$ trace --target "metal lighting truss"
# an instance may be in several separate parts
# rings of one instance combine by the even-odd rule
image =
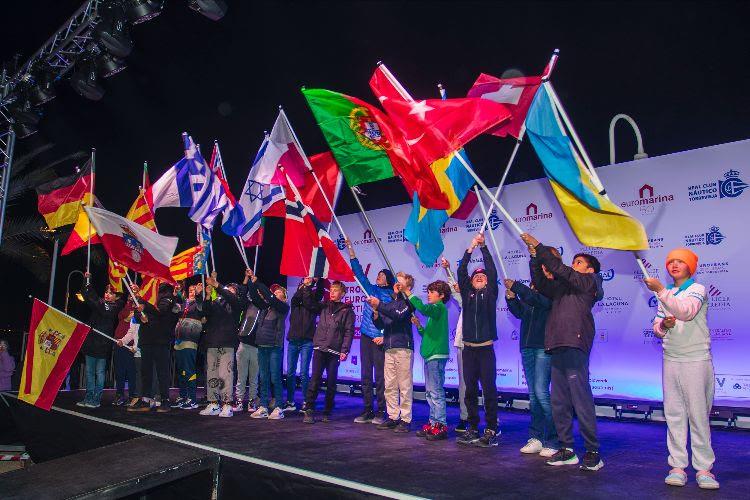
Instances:
[[[87,0],[78,9],[14,75],[7,75],[4,70],[0,82],[0,245],[2,241],[2,237],[15,138],[12,126],[14,121],[7,107],[20,96],[15,91],[19,84],[28,80],[34,64],[38,61],[47,61],[55,79],[59,79],[72,68],[80,55],[90,49],[94,43],[93,38],[93,29],[98,21],[98,10],[103,0]]]

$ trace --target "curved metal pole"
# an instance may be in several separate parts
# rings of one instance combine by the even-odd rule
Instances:
[[[641,131],[633,118],[626,114],[621,113],[614,116],[611,121],[609,127],[609,154],[610,164],[614,164],[616,162],[614,130],[618,121],[624,120],[630,125],[634,132],[637,143],[637,152],[634,156],[635,160],[646,158],[649,156],[644,151]]]
[[[83,272],[79,270],[72,270],[68,275],[66,281],[66,288],[65,301],[64,312],[66,313],[68,312],[69,300],[70,282],[71,278],[74,274],[79,273],[85,280],[85,276]]]

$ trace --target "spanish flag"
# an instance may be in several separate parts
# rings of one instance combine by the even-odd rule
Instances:
[[[81,204],[90,205],[92,200],[90,191],[93,178],[89,162],[78,173],[70,176],[62,177],[41,185],[36,189],[38,196],[38,209],[51,230],[62,226],[76,223]]]
[[[205,273],[205,255],[202,245],[197,245],[173,257],[170,264],[170,272],[175,281],[180,281],[195,275],[200,275]]]
[[[18,395],[19,399],[49,411],[60,387],[91,328],[35,298],[33,305],[25,358]]]
[[[647,235],[642,224],[598,191],[591,181],[580,157],[564,129],[557,111],[552,102],[546,82],[536,94],[526,119],[527,133],[534,148],[541,161],[554,193],[573,231],[581,243],[588,246],[624,250],[640,250],[649,249]]]

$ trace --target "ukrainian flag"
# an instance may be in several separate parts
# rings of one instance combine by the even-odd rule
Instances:
[[[544,84],[541,90],[537,92],[526,118],[526,129],[532,144],[544,167],[545,173],[573,231],[582,244],[588,246],[624,250],[642,250],[648,248],[647,235],[642,224],[601,194],[593,184],[585,168],[570,139],[565,132]]]
[[[404,230],[404,237],[413,244],[420,259],[426,265],[432,265],[443,252],[444,246],[441,234],[441,228],[453,213],[459,208],[467,193],[474,184],[474,180],[457,157],[458,154],[469,164],[468,158],[464,150],[462,149],[434,162],[431,166],[433,172],[443,193],[445,193],[449,201],[449,210],[434,210],[421,207],[417,196],[414,194],[412,210]]]

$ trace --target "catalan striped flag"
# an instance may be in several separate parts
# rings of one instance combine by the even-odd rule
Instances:
[[[126,215],[126,218],[135,222],[155,232],[157,231],[153,212],[148,203],[145,194],[145,190],[141,189],[136,199],[131,206],[131,207]]]
[[[180,281],[196,275],[200,275],[205,273],[205,269],[206,259],[204,250],[201,245],[197,245],[182,252],[173,258],[170,265],[170,271],[175,281]]]
[[[79,172],[73,175],[62,177],[41,185],[36,189],[38,196],[38,210],[45,219],[49,228],[53,229],[63,226],[76,223],[81,204],[91,205],[91,183],[94,178],[88,161]]]
[[[116,262],[110,259],[108,261],[108,278],[109,286],[114,290],[118,292],[122,292],[122,280],[125,276],[127,272],[127,268]]]
[[[149,276],[141,275],[142,279],[138,296],[145,301],[156,307],[159,286],[162,280]]]
[[[67,374],[91,328],[41,301],[36,298],[33,304],[25,357],[18,394],[19,399],[28,403],[49,411],[61,385]]]

